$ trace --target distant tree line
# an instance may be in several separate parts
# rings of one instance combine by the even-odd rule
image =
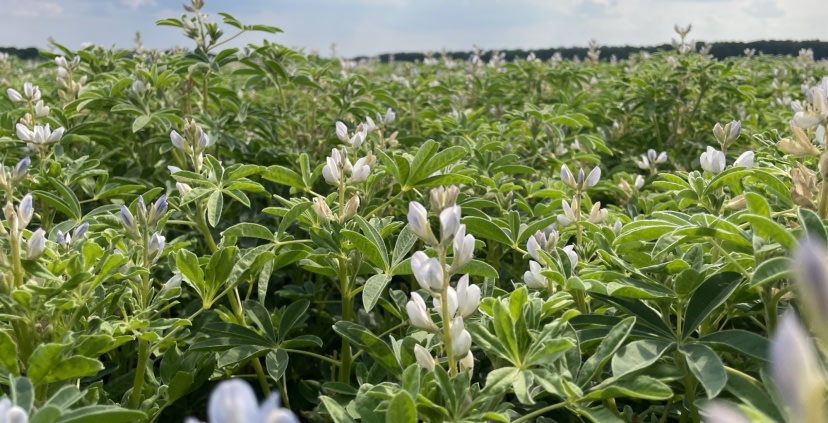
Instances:
[[[750,42],[716,42],[711,44],[710,54],[719,59],[744,55],[746,49],[755,49],[756,54],[792,56],[797,56],[801,49],[812,49],[815,60],[828,58],[828,42],[816,40],[802,41],[780,40],[763,40]],[[505,59],[511,61],[517,58],[526,58],[531,51],[539,60],[549,60],[555,53],[559,53],[563,59],[585,58],[588,51],[588,47],[567,47],[529,50],[516,49],[512,50],[498,50],[505,55]],[[659,51],[672,50],[673,46],[668,44],[653,46],[599,46],[601,60],[607,60],[614,55],[619,60],[627,59],[634,54],[642,52],[653,53]],[[39,49],[32,47],[28,48],[0,47],[0,53],[7,53],[25,60],[31,60],[40,58]],[[402,52],[404,53],[382,54],[378,56],[381,61],[386,62],[392,57],[397,61],[422,61],[427,55],[419,52]],[[455,59],[468,59],[473,52],[447,52],[448,56]],[[490,60],[492,53],[491,49],[481,54],[481,59]],[[697,41],[697,49],[705,43]]]
[[[38,49],[33,47],[21,49],[16,48],[12,47],[0,47],[0,53],[6,53],[11,56],[15,56],[25,60],[37,59],[40,57]]]
[[[815,61],[828,57],[828,42],[815,40],[805,41],[775,40],[765,40],[750,42],[721,42],[711,43],[710,54],[719,59],[745,55],[745,49],[755,49],[755,54],[797,56],[801,49],[812,49]],[[505,54],[505,59],[510,61],[516,58],[525,58],[532,51],[539,60],[548,60],[556,53],[560,53],[563,59],[585,58],[589,48],[583,47],[569,47],[565,48],[557,48],[526,50],[519,49],[498,51]],[[613,55],[620,60],[626,59],[634,54],[642,52],[653,53],[659,51],[672,50],[673,46],[668,44],[653,46],[599,46],[600,54],[600,60],[609,60]],[[407,53],[379,54],[380,61],[387,62],[392,55],[395,61],[421,61],[427,56],[423,53]],[[472,52],[447,52],[448,56],[455,59],[468,59]],[[489,60],[493,51],[486,51],[481,54],[481,59]],[[697,49],[703,46],[704,42],[696,42]],[[433,57],[440,56],[436,52]]]

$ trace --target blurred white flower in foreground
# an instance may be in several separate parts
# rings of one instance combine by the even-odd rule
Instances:
[[[247,382],[239,379],[231,379],[220,382],[212,392],[208,402],[208,423],[299,423],[298,417],[290,409],[280,408],[279,394],[273,394],[259,406],[254,392]],[[199,421],[189,417],[185,423],[194,423]]]

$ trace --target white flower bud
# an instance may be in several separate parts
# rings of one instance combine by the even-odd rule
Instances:
[[[755,155],[753,151],[749,150],[741,154],[735,161],[733,165],[736,167],[745,167],[749,169],[753,167],[754,161],[754,155]]]
[[[418,344],[416,344],[414,348],[414,353],[418,366],[430,372],[434,371],[435,365],[436,364],[434,359],[431,355],[425,348]]]
[[[46,245],[45,232],[42,228],[38,228],[32,235],[28,240],[27,249],[27,259],[34,260],[40,257],[44,253]]]
[[[528,288],[533,289],[546,289],[548,282],[545,276],[540,273],[542,269],[540,263],[530,259],[529,266],[529,270],[525,272],[523,278],[524,282]]]
[[[572,245],[568,245],[563,248],[564,253],[566,254],[570,262],[572,270],[573,269],[574,270],[578,263],[578,258],[577,254],[574,250],[574,244]]]
[[[418,251],[412,255],[410,260],[412,271],[418,283],[424,289],[436,293],[442,292],[444,285],[444,277],[442,268],[439,260],[435,258],[429,258],[423,251]]]
[[[480,302],[481,292],[480,288],[476,285],[469,285],[469,275],[463,275],[458,282],[456,291],[458,304],[457,312],[460,316],[467,317],[477,311]]]
[[[438,329],[431,319],[423,299],[417,292],[411,292],[411,300],[406,305],[406,309],[411,325],[417,328],[429,331],[434,331],[435,333]]]
[[[455,205],[447,208],[441,211],[439,219],[440,219],[441,229],[441,241],[445,242],[452,238],[457,231],[460,225],[461,210],[460,206]]]
[[[335,124],[335,131],[337,138],[341,140],[343,142],[349,142],[347,126],[342,122],[338,120]]]
[[[721,173],[725,167],[725,157],[724,153],[710,146],[707,146],[707,150],[700,157],[700,164],[703,170],[716,174]]]
[[[409,211],[407,216],[410,229],[423,241],[429,244],[434,245],[438,243],[431,229],[428,219],[428,213],[424,206],[418,202],[414,201],[409,203]]]
[[[459,316],[451,320],[451,332],[453,352],[454,358],[458,359],[463,358],[469,353],[471,346],[471,336],[469,332],[465,330],[463,318]]]

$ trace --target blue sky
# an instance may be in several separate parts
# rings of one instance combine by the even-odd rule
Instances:
[[[332,43],[336,43],[338,53],[345,56],[366,55],[398,51],[469,50],[474,44],[484,49],[524,48],[532,49],[586,45],[592,38],[602,45],[650,45],[668,43],[674,37],[673,26],[693,23],[692,39],[710,41],[748,41],[764,39],[828,39],[825,29],[828,13],[823,0],[262,0],[205,0],[205,12],[214,19],[220,11],[229,12],[245,23],[260,23],[281,27],[286,32],[274,35],[258,34],[241,38],[236,45],[268,39],[292,47],[328,55]],[[146,46],[156,48],[191,45],[175,28],[154,26],[159,18],[181,16],[181,0],[0,0],[5,22],[0,27],[0,46],[46,47],[49,36],[71,48],[78,48],[84,41],[107,46],[132,47],[135,31],[140,31]]]

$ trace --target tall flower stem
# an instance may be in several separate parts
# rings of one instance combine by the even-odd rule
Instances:
[[[445,346],[449,369],[449,375],[453,376],[457,374],[457,367],[456,360],[454,356],[451,331],[451,324],[452,318],[450,314],[448,299],[448,295],[450,274],[446,270],[446,258],[447,254],[446,249],[442,244],[439,248],[439,257],[441,268],[443,272],[443,287],[440,295],[441,309],[443,328],[443,342]]]
[[[346,256],[342,255],[338,259],[339,286],[341,297],[342,321],[353,321],[353,312],[354,314],[350,279],[348,272],[348,261]],[[342,342],[339,375],[340,382],[348,384],[350,380],[352,357],[351,345],[349,340],[343,338]],[[344,215],[346,187],[344,180],[341,180],[339,186],[339,203],[338,212],[340,222],[344,224]]]

